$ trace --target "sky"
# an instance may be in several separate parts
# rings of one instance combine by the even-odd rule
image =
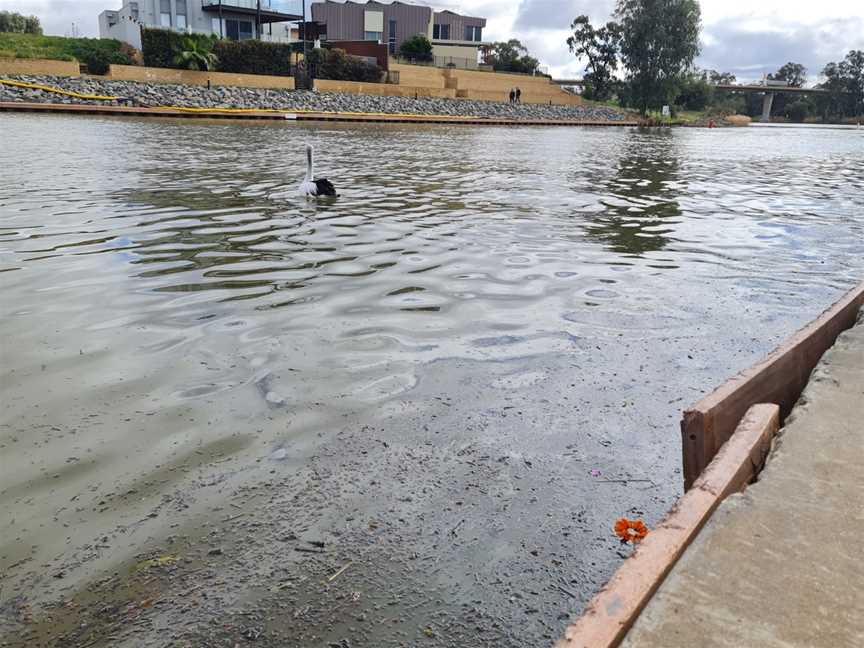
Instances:
[[[733,73],[742,81],[759,79],[766,73],[775,71],[787,61],[804,63],[812,82],[827,62],[841,60],[850,49],[864,49],[864,0],[701,0],[703,23],[701,38],[702,51],[697,61],[698,67]],[[581,78],[585,63],[575,59],[566,46],[569,23],[580,14],[588,14],[594,22],[604,22],[610,18],[615,0],[519,0],[515,1],[471,0],[422,0],[417,3],[488,18],[483,40],[504,40],[518,38],[552,75],[558,78]],[[73,28],[82,36],[98,36],[98,15],[102,10],[120,8],[122,0],[0,0],[0,9],[38,15],[47,34],[71,35]]]

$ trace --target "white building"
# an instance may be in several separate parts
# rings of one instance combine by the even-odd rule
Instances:
[[[301,14],[289,12],[289,7],[300,3],[290,0],[122,0],[122,7],[118,10],[105,10],[99,16],[99,33],[101,38],[114,38],[141,49],[140,27],[171,29],[184,32],[211,33],[232,40],[258,39],[276,42],[290,42],[296,39],[296,21],[302,20]]]

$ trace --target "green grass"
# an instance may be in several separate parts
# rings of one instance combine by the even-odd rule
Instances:
[[[4,32],[0,34],[0,58],[30,58],[81,62],[87,64],[92,73],[102,74],[109,63],[122,64],[134,64],[131,47],[113,39],[68,38]]]

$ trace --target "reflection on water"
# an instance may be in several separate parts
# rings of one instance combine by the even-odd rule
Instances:
[[[16,160],[0,169],[0,261],[2,372],[0,503],[14,517],[0,522],[0,566],[50,559],[118,525],[149,523],[148,532],[127,536],[129,554],[175,531],[155,512],[207,509],[174,489],[194,476],[200,485],[251,479],[263,458],[290,454],[292,471],[340,430],[393,441],[428,434],[415,444],[444,450],[485,443],[490,457],[523,456],[556,478],[534,483],[542,503],[475,511],[476,520],[492,515],[507,532],[488,568],[510,570],[532,530],[554,523],[544,537],[558,539],[577,497],[599,518],[589,537],[606,538],[605,523],[631,508],[656,519],[678,491],[677,411],[705,390],[756,358],[857,280],[864,268],[864,132],[789,129],[640,131],[632,129],[598,129],[257,125],[3,115],[0,119],[4,147]],[[310,204],[293,195],[303,173],[303,142],[317,144],[320,174],[333,180],[343,197],[331,204]],[[602,540],[559,553],[560,568],[590,574],[577,588],[586,597],[614,555]],[[588,463],[573,468],[573,452],[608,474],[653,475],[659,491],[591,491]],[[144,494],[103,518],[68,507],[70,496],[99,498],[135,490]],[[469,584],[457,561],[439,578],[475,588],[465,600],[497,597],[496,585],[479,571]],[[513,620],[527,643],[561,622],[551,610],[531,621]],[[441,460],[424,498],[453,479],[460,460]],[[362,451],[348,481],[387,467],[363,464]],[[121,547],[90,564],[107,568]],[[219,478],[205,476],[204,466],[219,466]],[[517,606],[510,594],[501,594],[500,606]],[[556,575],[529,570],[534,580]]]
[[[606,185],[603,203],[606,208],[587,229],[590,235],[605,243],[616,253],[638,255],[663,249],[669,241],[666,235],[673,233],[676,220],[681,214],[676,197],[686,189],[686,183],[677,178],[677,159],[675,134],[671,132],[662,132],[637,142],[630,142],[628,151],[617,162],[618,168],[616,174]]]

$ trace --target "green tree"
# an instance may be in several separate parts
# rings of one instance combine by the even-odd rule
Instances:
[[[864,50],[851,50],[839,65],[840,74],[844,81],[849,98],[849,102],[851,106],[851,116],[855,116],[864,115]]]
[[[703,79],[707,82],[713,85],[730,85],[735,84],[737,80],[735,74],[729,73],[719,72],[710,68],[709,70],[703,70],[701,74]]]
[[[433,47],[431,42],[424,35],[415,35],[402,43],[399,52],[400,57],[411,60],[420,61],[433,61]]]
[[[800,99],[786,105],[785,110],[785,114],[786,118],[793,122],[800,123],[804,122],[811,114],[812,110],[811,105],[807,100]]]
[[[610,97],[615,85],[614,73],[617,68],[621,29],[620,25],[611,21],[598,29],[592,26],[587,15],[580,15],[570,24],[573,33],[566,41],[571,52],[578,57],[584,56],[588,61],[587,68],[591,70],[584,75],[586,90],[590,87],[590,98],[605,100]]]
[[[657,108],[673,100],[680,78],[691,66],[699,50],[699,37],[701,13],[697,0],[618,0],[615,14],[622,27],[621,54],[623,62],[628,74],[631,102],[644,114],[651,108]]]
[[[24,32],[29,34],[38,35],[42,35],[43,31],[38,17],[34,16],[25,17],[25,27]]]
[[[489,45],[485,45],[480,48],[486,65],[492,65],[495,71],[524,73],[529,74],[535,73],[539,66],[539,61],[529,55],[526,47],[516,38],[505,42],[496,42]]]
[[[851,50],[841,63],[832,62],[827,64],[821,73],[825,79],[818,87],[829,91],[828,96],[823,95],[819,97],[819,109],[823,119],[856,116],[864,114],[864,50]]]
[[[214,69],[218,63],[218,59],[212,50],[212,43],[202,38],[197,38],[185,37],[182,41],[180,49],[175,56],[173,61],[175,65],[182,69],[186,69],[206,71]]]
[[[695,111],[702,111],[713,102],[714,92],[712,85],[708,82],[706,73],[690,72],[682,75],[679,79],[677,96],[674,103],[684,109]]]
[[[776,73],[767,75],[770,80],[784,81],[788,86],[801,88],[806,80],[806,67],[798,63],[788,62],[781,67]]]
[[[16,12],[0,11],[0,32],[24,33],[38,35],[43,33],[39,19],[35,16],[25,16]]]

